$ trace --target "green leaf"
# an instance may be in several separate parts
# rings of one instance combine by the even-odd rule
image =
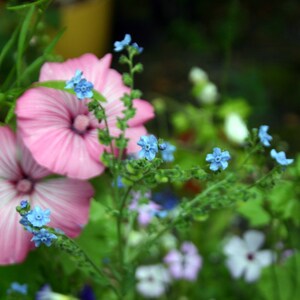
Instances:
[[[249,220],[250,223],[252,227],[267,225],[271,220],[271,218],[269,214],[264,208],[262,199],[253,199],[246,202],[242,202],[239,207],[238,210],[239,213]]]
[[[9,6],[5,7],[9,10],[19,10],[24,9],[26,8],[35,6],[41,4],[45,2],[50,2],[50,0],[38,0],[34,2],[29,2],[21,5]]]
[[[30,7],[22,24],[22,25],[18,41],[18,46],[16,62],[17,72],[17,81],[20,85],[20,78],[22,70],[22,66],[23,54],[25,50],[26,40],[30,26],[33,15],[35,10],[35,6],[30,6]]]

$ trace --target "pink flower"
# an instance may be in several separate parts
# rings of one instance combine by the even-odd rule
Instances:
[[[40,87],[28,90],[18,99],[16,110],[18,125],[25,144],[31,152],[35,160],[41,165],[56,173],[79,179],[87,179],[101,174],[105,167],[99,160],[106,147],[98,142],[97,128],[104,128],[104,122],[99,123],[88,110],[87,105],[88,99],[78,100],[76,96],[62,91]],[[120,99],[125,93],[129,93],[129,88],[123,85],[121,74],[110,68],[112,55],[108,54],[101,59],[91,54],[86,54],[78,58],[68,60],[63,63],[47,63],[42,66],[39,81],[60,80],[70,80],[78,70],[82,70],[84,78],[93,83],[94,89],[101,93],[107,100],[103,105],[107,115],[110,134],[117,137],[121,132],[116,125],[117,117],[123,117],[124,105]],[[129,121],[129,127],[124,135],[129,139],[127,154],[138,152],[139,148],[137,142],[141,136],[146,134],[146,130],[143,124],[154,116],[152,105],[143,100],[135,99],[133,102],[136,109],[136,116]]]
[[[24,260],[32,245],[30,241],[33,235],[25,231],[19,221],[21,217],[16,211],[16,206],[19,205],[21,200],[27,200],[33,207],[37,205],[44,209],[50,209],[51,213],[51,221],[48,225],[63,230],[69,237],[74,237],[80,233],[81,229],[86,223],[88,219],[90,200],[94,192],[92,187],[89,183],[74,179],[59,178],[53,179],[44,179],[42,178],[50,174],[48,170],[38,165],[32,158],[30,153],[15,135],[8,127],[0,127],[0,225],[0,265],[11,264],[20,262]]]
[[[165,256],[164,261],[168,265],[171,276],[175,279],[184,279],[190,281],[194,281],[197,279],[198,273],[202,265],[202,259],[198,252],[198,251],[194,244],[190,242],[184,242],[181,246],[180,250],[172,250]]]

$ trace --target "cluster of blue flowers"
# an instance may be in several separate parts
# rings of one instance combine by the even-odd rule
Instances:
[[[267,147],[271,146],[270,141],[272,140],[272,136],[268,134],[268,132],[269,126],[265,125],[261,125],[258,131],[258,136],[260,140],[261,143],[266,147]],[[275,159],[279,165],[286,166],[290,164],[295,160],[291,159],[287,159],[284,151],[277,152],[275,149],[272,149],[270,153],[271,157]]]
[[[82,71],[78,70],[76,70],[75,76],[68,81],[66,83],[65,89],[73,89],[76,94],[77,98],[81,100],[87,98],[92,98],[93,96],[93,84],[82,77],[83,73]]]
[[[50,209],[43,210],[38,206],[31,210],[30,211],[30,206],[27,200],[23,200],[20,204],[20,207],[16,207],[21,216],[20,224],[22,224],[27,231],[33,234],[32,240],[38,248],[42,243],[49,247],[52,243],[54,239],[58,239],[56,235],[48,231],[44,226],[50,222]]]
[[[130,46],[131,40],[131,35],[129,34],[125,34],[125,36],[123,40],[121,41],[116,41],[114,44],[114,50],[115,52],[119,52],[123,50],[128,46]],[[135,48],[138,52],[139,54],[142,53],[143,49],[142,47],[139,47],[137,43],[133,43],[131,46]]]
[[[154,135],[149,135],[151,136],[141,136],[139,141],[136,143],[142,148],[139,152],[139,158],[145,158],[150,161],[151,161],[155,158],[157,153],[161,150],[162,158],[165,162],[171,162],[175,159],[173,154],[176,150],[175,146],[167,142],[161,143],[159,144],[158,140],[157,139]]]

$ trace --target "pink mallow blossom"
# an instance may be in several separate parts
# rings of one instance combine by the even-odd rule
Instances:
[[[198,273],[202,266],[202,259],[198,252],[197,248],[195,246],[192,242],[185,242],[180,246],[180,251],[175,249],[170,251],[164,258],[164,262],[168,265],[169,271],[173,279],[182,279],[190,281],[194,281],[197,279]]]
[[[16,212],[16,207],[20,204],[21,200],[26,200],[30,203],[32,207],[38,206],[44,209],[50,209],[51,213],[51,222],[47,225],[63,230],[65,234],[71,237],[77,236],[88,220],[90,200],[94,193],[92,186],[87,182],[74,179],[61,178],[47,179],[43,178],[51,173],[36,163],[33,159],[30,153],[24,146],[19,138],[18,139],[9,127],[0,127],[0,232],[0,265],[12,264],[22,262],[33,245],[30,241],[33,235],[24,230],[23,226],[19,223],[20,219],[20,215]]]
[[[87,104],[89,99],[78,100],[76,96],[64,91],[40,87],[36,87],[28,90],[18,99],[16,109],[17,121],[21,136],[35,159],[39,164],[55,173],[78,179],[89,179],[102,173],[105,168],[99,159],[107,147],[99,143],[97,130],[105,127],[104,121],[99,123],[93,114],[88,111]],[[85,54],[78,58],[68,60],[62,63],[46,63],[42,66],[39,79],[40,82],[55,80],[69,81],[79,69],[83,73],[83,77],[94,85],[94,89],[103,95],[107,101],[102,103],[107,115],[109,131],[112,136],[119,136],[120,130],[117,126],[117,118],[123,116],[124,105],[120,98],[126,93],[130,93],[130,89],[123,84],[121,75],[115,70],[110,68],[112,56],[108,53],[101,60],[92,54]],[[141,148],[136,144],[140,137],[148,133],[143,124],[154,117],[153,107],[147,102],[136,98],[132,104],[136,110],[136,114],[128,123],[129,127],[125,132],[125,137],[129,139],[127,150],[127,154],[138,152]]]

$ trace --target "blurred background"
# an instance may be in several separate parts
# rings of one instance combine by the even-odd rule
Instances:
[[[267,124],[288,142],[290,155],[300,150],[299,132],[300,128],[300,87],[299,83],[300,63],[300,5],[298,0],[273,1],[245,0],[210,1],[198,0],[175,0],[171,1],[151,0],[88,0],[84,1],[56,0],[49,9],[44,23],[40,30],[45,34],[37,41],[32,41],[33,46],[49,43],[50,38],[62,25],[68,28],[57,47],[57,53],[65,58],[74,57],[86,52],[93,52],[99,56],[112,51],[114,41],[123,39],[125,33],[130,33],[134,41],[145,49],[140,58],[145,70],[137,79],[137,87],[142,89],[145,99],[150,101],[155,98],[165,96],[173,98],[182,103],[194,100],[191,94],[191,85],[188,80],[188,73],[193,66],[198,66],[207,72],[212,82],[216,84],[222,97],[241,97],[247,100],[253,109],[248,124],[249,128]],[[16,25],[11,13],[4,10],[5,1],[1,1],[2,7],[0,11],[0,47],[2,47],[10,35],[12,28]],[[0,72],[0,81],[6,72],[5,65]],[[120,69],[116,55],[113,66]],[[10,1],[15,4],[25,1]]]

